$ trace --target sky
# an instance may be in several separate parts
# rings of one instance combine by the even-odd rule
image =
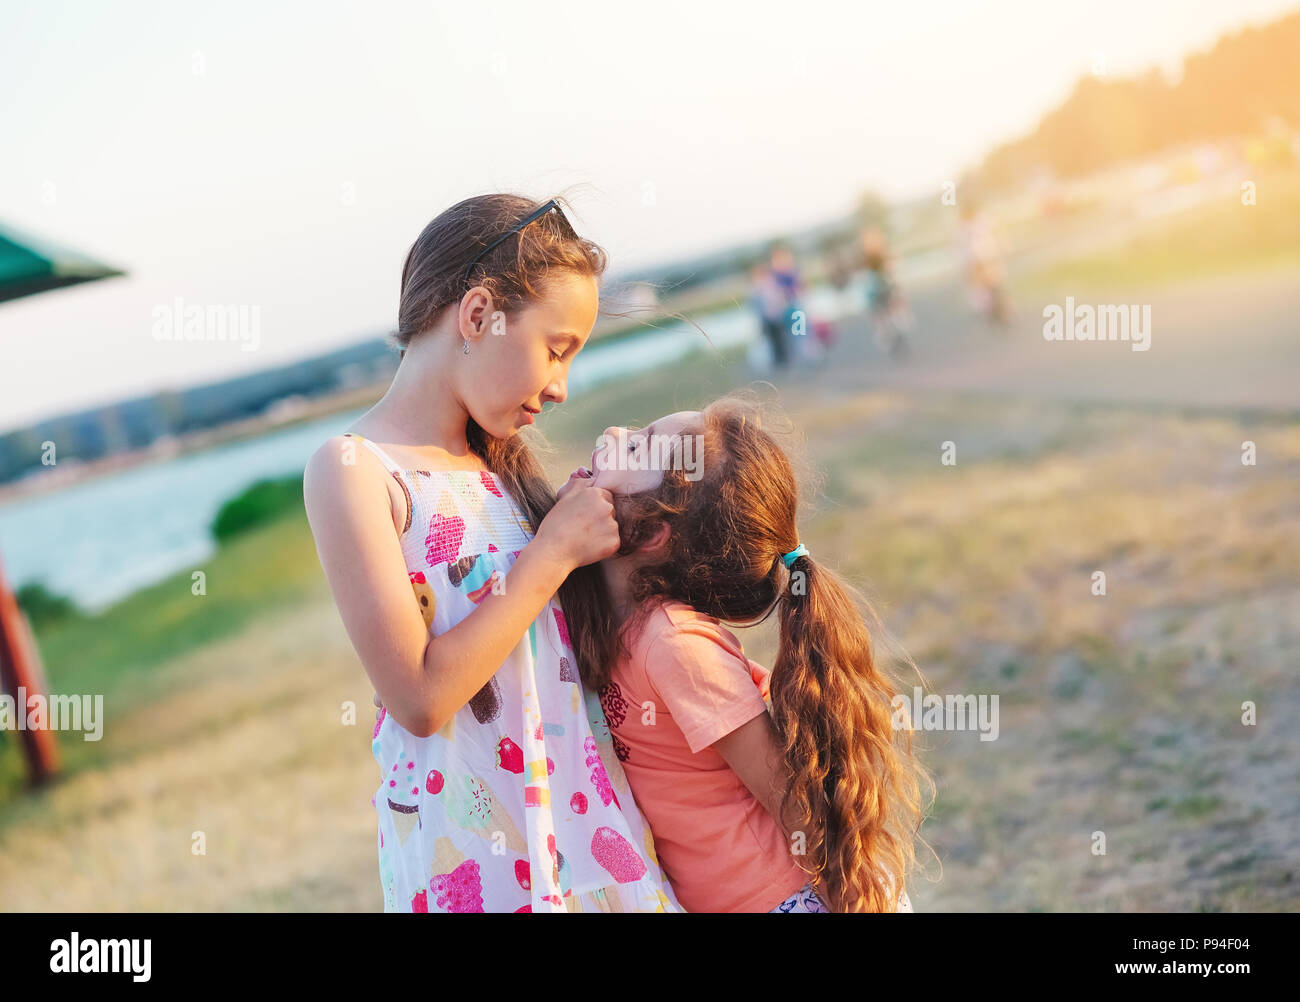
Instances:
[[[897,199],[936,194],[993,146],[1030,130],[1101,57],[1107,73],[1124,77],[1157,65],[1174,72],[1186,53],[1209,47],[1225,31],[1273,20],[1296,7],[1296,0],[1102,0],[1073,4],[1027,0],[913,0],[907,4],[657,2],[641,7],[604,2],[360,3],[56,3],[7,1],[0,16],[0,221],[109,261],[129,276],[0,304],[0,430],[161,388],[178,388],[285,363],[383,333],[394,324],[402,264],[412,242],[429,219],[464,197],[500,189],[541,198],[568,189],[578,229],[609,251],[612,272],[660,263],[844,215],[866,189]],[[161,341],[153,335],[158,311],[179,299],[186,305],[256,308],[256,351],[234,341]]]

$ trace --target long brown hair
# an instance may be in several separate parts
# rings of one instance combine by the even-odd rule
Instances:
[[[601,279],[609,260],[600,245],[579,236],[551,211],[480,257],[467,280],[466,267],[485,248],[543,204],[518,194],[496,193],[467,198],[447,209],[427,224],[409,251],[403,269],[397,328],[389,341],[404,354],[412,339],[437,325],[445,311],[456,306],[471,287],[481,286],[491,294],[495,307],[507,316],[545,297],[557,272]],[[521,433],[502,440],[491,436],[471,416],[466,427],[467,444],[501,482],[536,531],[557,499],[538,459]],[[590,619],[609,607],[598,565],[587,565],[570,574],[558,594],[567,619],[571,609]],[[556,195],[563,209],[569,210],[568,200]]]
[[[622,555],[634,553],[663,521],[670,529],[665,557],[635,569],[628,581],[635,612],[620,629],[605,607],[589,618],[590,606],[568,617],[585,684],[597,689],[606,685],[616,658],[627,653],[627,641],[660,599],[676,599],[727,624],[751,625],[779,612],[779,647],[770,679],[773,721],[782,741],[786,791],[781,808],[800,818],[807,852],[794,856],[833,911],[894,911],[915,859],[913,846],[924,811],[920,788],[934,783],[913,754],[911,731],[893,729],[893,701],[900,687],[876,661],[865,619],[876,617],[859,593],[811,555],[798,556],[787,571],[781,556],[798,545],[796,476],[789,458],[763,426],[761,407],[743,395],[730,395],[704,408],[702,427],[683,432],[699,435],[701,476],[690,480],[681,462],[670,462],[658,489],[616,498]]]

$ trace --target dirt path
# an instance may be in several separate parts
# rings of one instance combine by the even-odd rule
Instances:
[[[997,334],[969,315],[959,291],[947,286],[917,292],[914,304],[918,324],[913,355],[902,364],[892,364],[870,343],[862,320],[848,322],[817,380],[840,389],[890,387],[1026,395],[1041,398],[1231,408],[1258,408],[1294,412],[1300,410],[1300,274],[1285,270],[1221,277],[1144,292],[1115,293],[1105,297],[1081,289],[1073,294],[1076,304],[1145,304],[1151,306],[1151,347],[1143,353],[1122,342],[1049,342],[1044,339],[1042,309],[1051,302],[1064,307],[1066,294],[1021,299],[1009,330]]]

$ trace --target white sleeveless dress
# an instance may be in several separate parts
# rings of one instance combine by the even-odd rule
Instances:
[[[491,680],[438,733],[423,738],[413,735],[381,709],[371,745],[383,779],[372,801],[378,816],[378,857],[386,912],[682,911],[659,867],[650,831],[636,805],[612,744],[599,700],[584,693],[561,606],[552,598]],[[452,628],[504,580],[520,551],[533,538],[533,527],[489,471],[429,471],[400,469],[376,444],[350,433],[374,453],[402,487],[409,503],[401,544],[416,603],[435,637]]]

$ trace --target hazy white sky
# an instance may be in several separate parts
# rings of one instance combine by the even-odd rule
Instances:
[[[281,363],[384,331],[394,323],[401,263],[427,220],[463,196],[512,189],[541,198],[571,184],[586,184],[576,202],[578,227],[609,250],[614,272],[840,215],[866,187],[897,197],[935,192],[994,144],[1028,130],[1103,53],[1108,73],[1126,75],[1156,64],[1173,69],[1187,52],[1208,46],[1225,30],[1270,20],[1296,6],[1296,0],[1092,0],[1068,5],[1040,0],[912,0],[906,4],[658,2],[638,7],[606,2],[360,3],[7,3],[0,14],[0,86],[3,96],[0,220],[99,256],[131,273],[121,278],[0,305],[0,428],[166,386],[181,386]],[[260,307],[260,347],[250,352],[231,342],[158,342],[152,335],[154,307],[185,302]]]

